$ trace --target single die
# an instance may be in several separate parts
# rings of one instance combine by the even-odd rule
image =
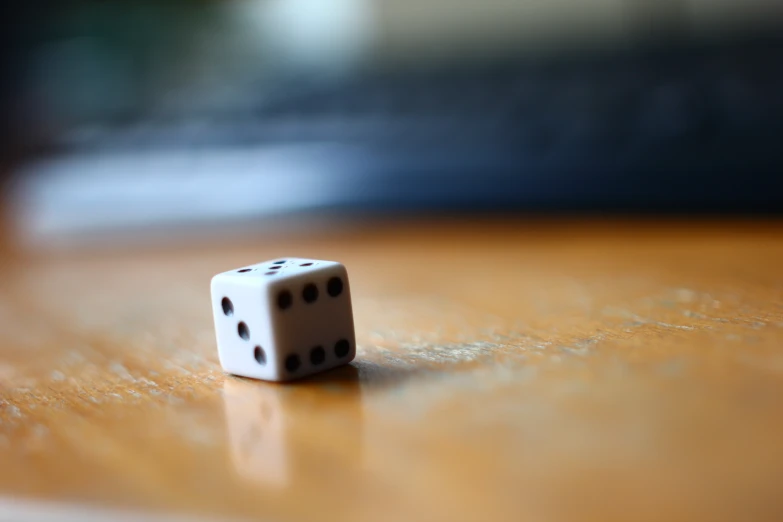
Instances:
[[[355,357],[355,339],[349,283],[346,269],[342,264],[330,261],[294,258],[282,258],[221,273],[211,279],[211,294],[219,358],[224,371],[238,375],[272,381],[284,381],[303,377],[348,363]]]

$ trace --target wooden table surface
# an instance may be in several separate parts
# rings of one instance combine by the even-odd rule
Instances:
[[[214,520],[454,520],[537,521],[783,520],[783,223],[550,222],[499,220],[384,223],[247,235],[206,244],[32,253],[6,249],[0,273],[0,520],[48,515],[84,520],[145,514]],[[218,365],[209,298],[209,279],[214,273],[282,255],[338,259],[347,265],[352,283],[358,349],[357,360],[349,366],[298,383],[281,385],[225,376]]]

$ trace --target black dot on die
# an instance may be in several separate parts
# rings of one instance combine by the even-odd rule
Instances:
[[[238,334],[241,338],[245,340],[249,340],[250,336],[249,328],[248,327],[245,322],[239,322],[237,328]]]
[[[224,315],[228,316],[232,316],[234,312],[233,304],[229,298],[228,297],[224,297],[221,302],[221,304]]]
[[[250,271],[253,269],[247,268],[243,269],[237,271],[240,273],[245,273]]]
[[[266,272],[264,275],[271,276],[269,275],[274,275],[278,272]]]
[[[335,354],[338,358],[342,358],[348,355],[349,351],[349,344],[347,340],[341,339],[335,344],[334,349]]]
[[[279,264],[283,264],[287,261],[285,260],[280,260],[275,262],[272,264],[281,265]]]
[[[343,282],[341,278],[337,277],[333,277],[328,280],[327,286],[327,290],[329,295],[333,297],[337,297],[342,293],[343,289]]]
[[[291,292],[287,290],[283,290],[278,293],[277,298],[277,304],[280,309],[284,310],[290,308],[293,302],[293,298]]]
[[[272,266],[271,265],[270,270],[278,270],[282,268],[281,266]]]
[[[257,362],[262,365],[265,365],[267,361],[266,360],[266,356],[265,352],[260,346],[256,346],[254,349],[254,357]]]
[[[310,360],[313,365],[318,365],[322,364],[325,360],[325,349],[321,346],[317,346],[312,348],[310,352]]]
[[[286,370],[293,373],[300,367],[301,363],[299,356],[295,354],[293,354],[286,357],[285,362],[285,366]]]
[[[311,266],[314,264],[309,262],[307,263],[303,263],[299,265],[303,267]]]
[[[319,294],[318,289],[316,285],[311,283],[307,283],[303,289],[302,294],[303,299],[308,303],[311,303],[317,300]]]

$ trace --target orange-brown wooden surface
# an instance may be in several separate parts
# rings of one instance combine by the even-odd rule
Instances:
[[[775,223],[545,223],[499,220],[386,223],[356,227],[255,235],[229,240],[165,247],[5,253],[0,274],[0,514],[13,505],[17,516],[38,505],[84,509],[197,516],[208,519],[353,520],[597,520],[783,520],[783,226]],[[348,266],[353,293],[358,352],[353,364],[302,382],[282,385],[225,376],[218,364],[209,299],[209,279],[216,272],[285,255],[337,259]]]

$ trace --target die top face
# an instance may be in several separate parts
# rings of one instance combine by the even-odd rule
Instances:
[[[341,264],[333,261],[318,260],[298,258],[280,258],[232,270],[216,275],[213,279],[213,284],[218,283],[237,284],[245,286],[266,287],[272,286],[276,281],[298,277],[329,269],[344,268]]]

